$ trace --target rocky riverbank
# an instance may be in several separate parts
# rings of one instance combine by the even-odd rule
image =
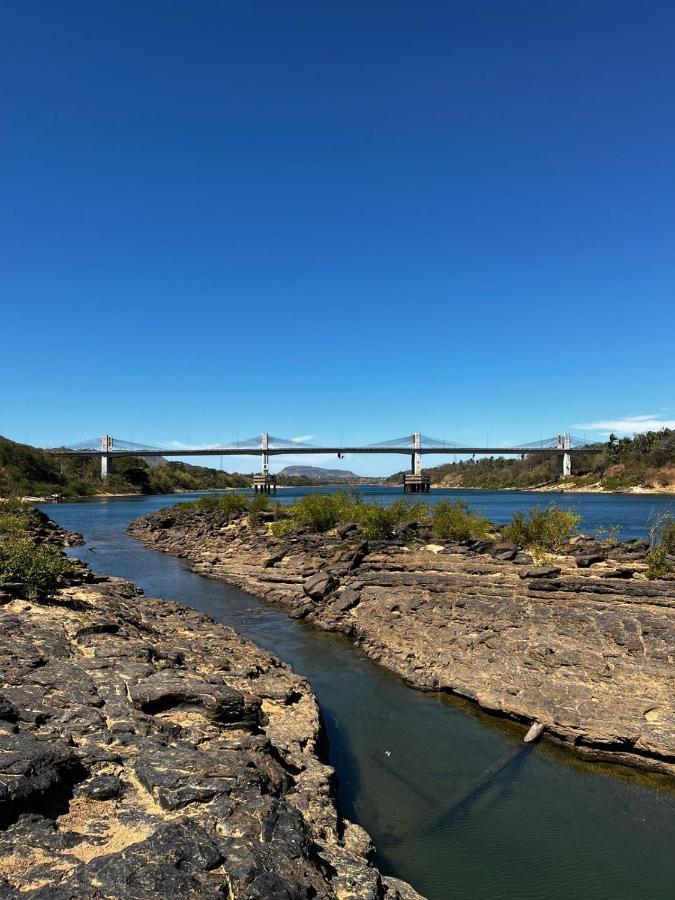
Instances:
[[[129,527],[133,534],[151,547],[183,557],[196,572],[222,578],[266,600],[282,604],[294,616],[349,636],[365,653],[421,689],[444,691],[467,698],[493,713],[544,726],[544,735],[586,754],[671,775],[675,773],[675,579],[646,580],[645,543],[601,544],[590,538],[579,538],[539,567],[517,547],[497,542],[432,542],[424,526],[412,525],[391,541],[367,542],[353,524],[323,535],[302,529],[275,538],[268,522],[255,522],[218,511],[174,508],[143,517]]]
[[[50,598],[26,600],[19,584],[0,592],[0,625],[4,646],[0,667],[0,896],[22,896],[53,900],[89,898],[312,898],[411,900],[420,896],[404,883],[382,876],[370,862],[371,844],[363,828],[339,818],[334,803],[333,770],[320,759],[323,736],[318,707],[309,684],[275,658],[194,610],[146,596],[130,582],[98,576],[78,566]],[[62,545],[79,539],[43,520],[36,538]]]

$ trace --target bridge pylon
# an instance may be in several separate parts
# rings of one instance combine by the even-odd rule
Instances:
[[[107,434],[101,436],[101,458],[100,456],[101,465],[100,476],[103,481],[107,480],[109,474],[112,470],[112,458],[107,455],[107,452],[112,451],[113,447],[113,437]]]
[[[411,454],[411,472],[404,475],[404,493],[428,493],[430,489],[430,476],[422,472],[421,432],[416,432],[411,435],[411,440],[413,451]]]
[[[561,478],[567,478],[571,476],[572,472],[570,448],[571,444],[571,438],[569,433],[557,434],[557,451],[557,466],[558,476]]]
[[[276,493],[276,476],[270,474],[269,469],[269,433],[262,433],[261,448],[261,475],[254,475],[253,482],[253,488],[256,494],[260,492],[265,494]]]

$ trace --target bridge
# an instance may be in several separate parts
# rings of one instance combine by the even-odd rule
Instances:
[[[194,447],[178,447],[175,443],[163,446],[127,441],[107,435],[64,447],[50,448],[46,451],[55,456],[101,458],[101,479],[106,480],[115,459],[133,457],[241,456],[259,456],[261,460],[261,473],[253,478],[253,488],[268,493],[276,488],[276,480],[269,470],[270,457],[277,455],[335,454],[339,459],[348,454],[402,454],[410,456],[411,468],[404,478],[404,491],[409,492],[428,492],[431,478],[422,471],[422,456],[427,455],[482,455],[495,456],[553,454],[557,457],[559,476],[564,477],[571,475],[572,454],[591,449],[597,445],[567,433],[533,442],[515,444],[511,446],[473,446],[434,438],[418,432],[391,440],[365,445],[316,446],[302,441],[274,437],[263,431],[261,435],[239,441]]]

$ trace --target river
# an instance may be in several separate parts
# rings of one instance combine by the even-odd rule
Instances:
[[[675,791],[667,780],[624,768],[585,762],[544,742],[528,750],[522,747],[523,728],[444,697],[417,692],[369,661],[341,637],[319,631],[222,582],[189,572],[181,561],[143,546],[124,531],[130,520],[192,495],[100,499],[42,507],[62,526],[82,533],[87,544],[70,550],[97,571],[130,579],[151,595],[172,599],[204,612],[276,654],[311,682],[319,701],[329,737],[330,761],[337,771],[340,812],[364,826],[375,840],[379,868],[406,880],[432,900],[525,900],[549,896],[590,900],[657,900],[671,896],[675,875]],[[673,498],[649,496],[557,495],[478,491],[438,491],[430,496],[468,499],[470,505],[497,522],[506,521],[515,509],[555,501],[578,507],[586,530],[618,523],[625,537],[645,537],[649,515],[674,509]],[[397,490],[379,488],[363,490],[386,502],[400,494]],[[304,490],[282,490],[278,498],[287,503]],[[497,773],[481,786],[485,772]]]

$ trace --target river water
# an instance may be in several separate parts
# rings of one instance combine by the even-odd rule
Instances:
[[[587,763],[544,742],[531,749],[522,747],[523,727],[487,716],[456,701],[415,691],[369,661],[340,636],[326,634],[222,582],[189,572],[181,561],[144,547],[124,532],[131,519],[193,496],[100,499],[43,507],[62,526],[82,532],[87,544],[71,551],[97,571],[134,580],[149,595],[172,599],[200,610],[271,651],[310,680],[320,704],[330,743],[330,761],[338,773],[340,812],[363,825],[375,840],[379,868],[406,880],[429,898],[525,900],[544,896],[590,900],[657,900],[672,896],[675,882],[675,792],[666,779],[612,766]],[[493,521],[506,521],[515,509],[555,500],[578,508],[586,530],[619,523],[626,537],[644,537],[649,515],[674,509],[672,497],[556,496],[510,492],[438,491],[430,499],[462,497]],[[385,503],[401,494],[393,489],[365,489]],[[304,491],[293,488],[278,495],[285,503]]]

